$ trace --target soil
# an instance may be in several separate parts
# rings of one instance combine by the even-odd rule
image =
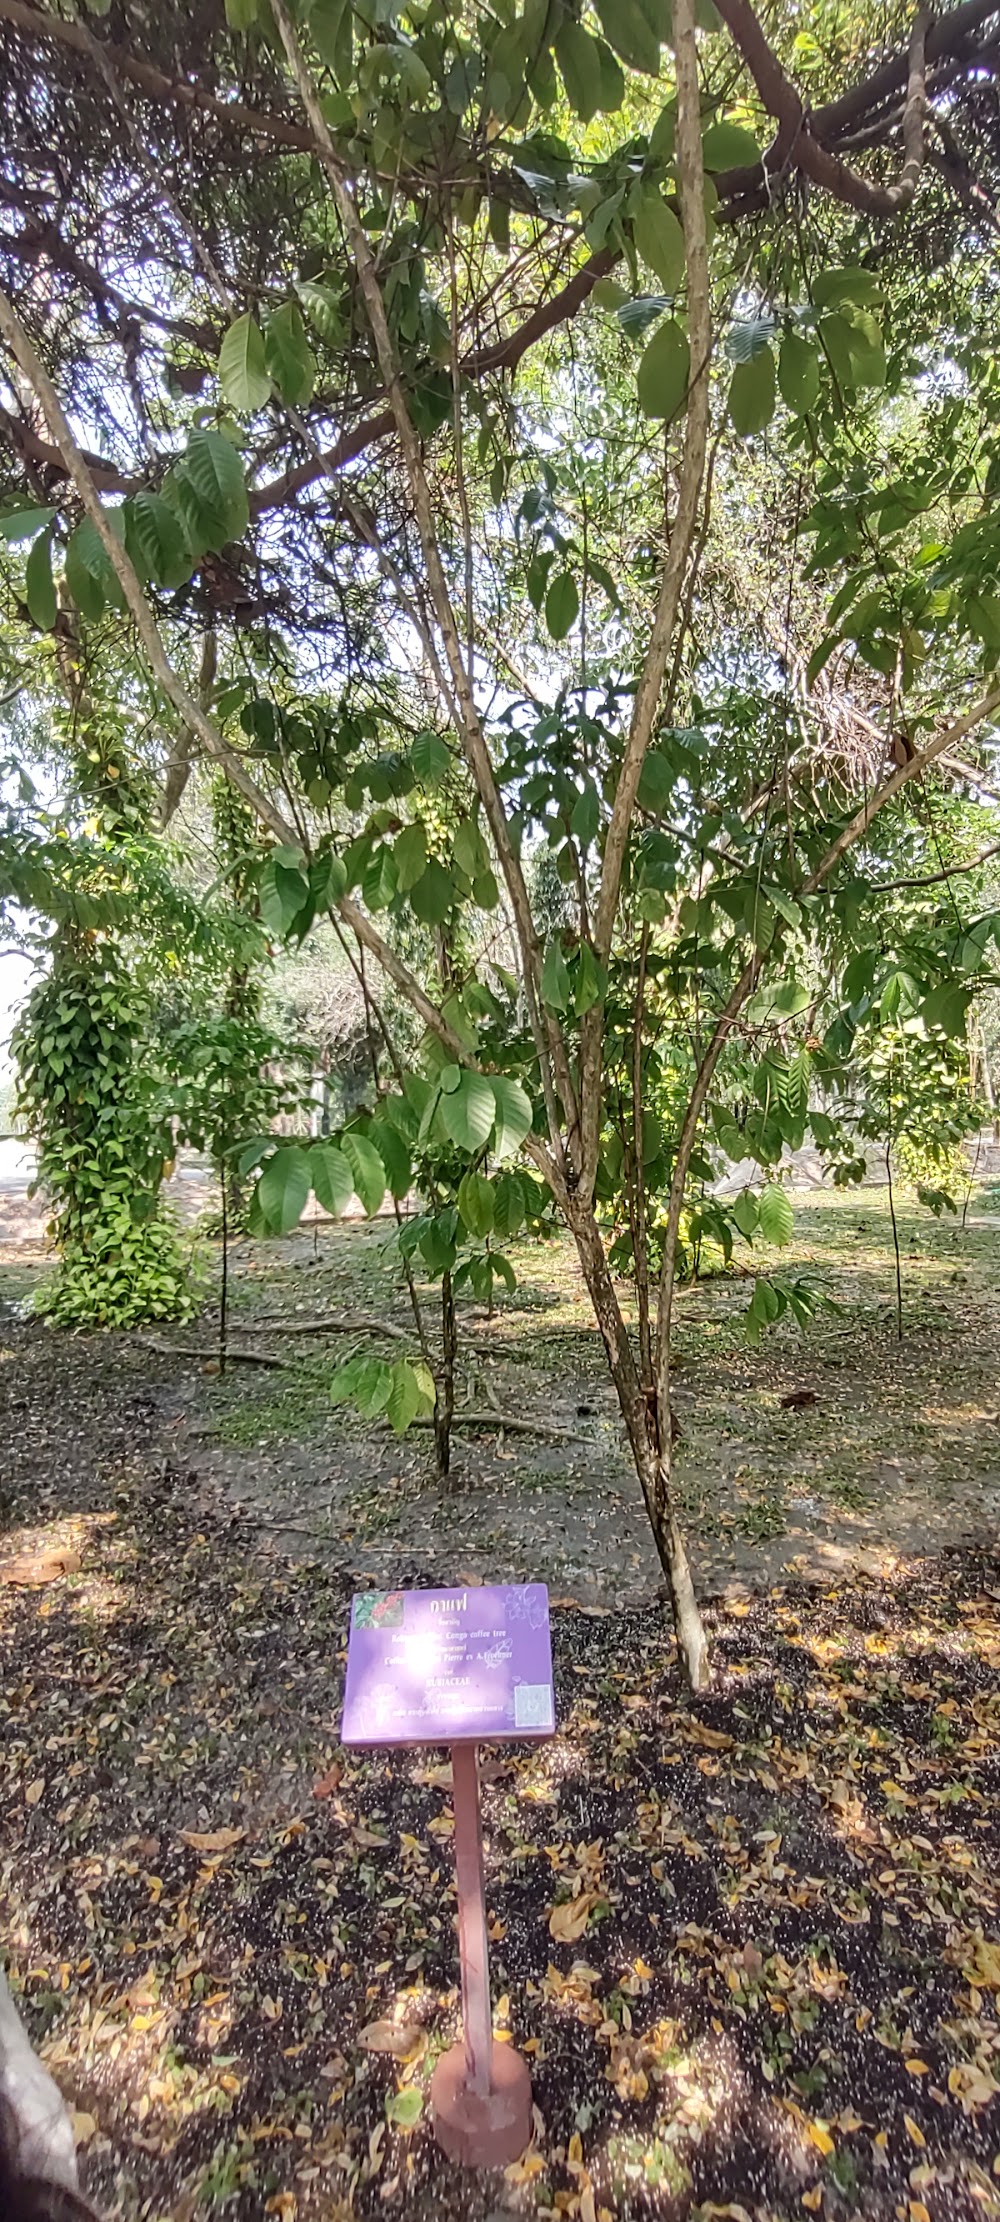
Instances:
[[[329,1230],[236,1251],[233,1341],[295,1358],[293,1373],[165,1355],[132,1338],[56,1336],[10,1309],[0,1320],[0,1559],[39,1545],[79,1556],[79,1569],[35,1590],[0,1585],[0,1920],[29,2028],[75,2107],[89,2195],[120,2222],[401,2217],[492,2222],[502,2213],[574,2218],[863,2216],[905,2222],[1000,2216],[1000,1897],[996,1802],[1000,1713],[996,1235],[988,1196],[963,1228],[904,1217],[904,1340],[898,1343],[882,1200],[801,1204],[791,1266],[819,1269],[845,1310],[750,1351],[738,1327],[747,1284],[728,1278],[686,1292],[680,1330],[681,1467],[717,1660],[712,1695],[683,1702],[662,1602],[575,1270],[559,1244],[520,1258],[521,1288],[492,1321],[466,1317],[465,1391],[584,1437],[579,1445],[469,1433],[451,1491],[429,1482],[427,1441],[383,1439],[325,1401],[330,1368],[356,1338],[252,1333],[269,1311],[300,1321],[327,1310],[407,1319],[376,1229]],[[553,1744],[490,1761],[484,1799],[496,2017],[530,2059],[538,2111],[529,2152],[501,2176],[469,2181],[443,2160],[426,2125],[426,2083],[457,2021],[448,1777],[439,1752],[375,1761],[342,1755],[337,1730],[348,1597],[358,1579],[400,1582],[546,1577],[553,1592],[558,1732]],[[20,1299],[45,1263],[25,1242],[0,1259],[0,1291]],[[178,1340],[214,1347],[212,1314]]]

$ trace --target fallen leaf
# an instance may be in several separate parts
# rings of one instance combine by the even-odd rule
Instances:
[[[33,1808],[38,1803],[45,1789],[45,1778],[35,1778],[27,1787],[25,1793],[25,1803]]]
[[[321,1800],[328,1798],[334,1793],[341,1783],[343,1772],[342,1764],[335,1763],[327,1772],[317,1778],[313,1783],[311,1793],[314,1799]]]
[[[920,2149],[926,2149],[926,2140],[920,2128],[908,2114],[904,2113],[904,2124],[907,2134],[914,2145]]]
[[[223,1828],[217,1831],[204,1833],[191,1831],[180,1831],[181,1841],[190,1848],[200,1853],[212,1854],[227,1851],[244,1839],[247,1833],[245,1829]]]
[[[556,1942],[571,1943],[578,1941],[585,1932],[595,1900],[591,1893],[582,1892],[576,1897],[553,1906],[549,1918],[549,1932]]]
[[[420,2024],[412,2022],[397,2023],[384,2019],[375,2021],[361,2030],[358,2041],[363,2048],[371,2053],[385,2054],[398,2059],[406,2059],[421,2039],[422,2031]]]
[[[807,2122],[807,2133],[818,2150],[825,2156],[831,2153],[835,2148],[835,2142],[825,2124],[817,2120]]]
[[[0,1582],[17,1586],[44,1586],[79,1570],[82,1563],[79,1553],[71,1549],[40,1551],[21,1555],[0,1567]]]
[[[70,2119],[75,2141],[78,2147],[86,2147],[97,2132],[98,2125],[95,2117],[91,2113],[70,2108]]]

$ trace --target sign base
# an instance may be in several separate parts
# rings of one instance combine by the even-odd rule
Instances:
[[[479,2093],[471,2087],[465,2044],[456,2044],[440,2059],[431,2077],[430,2092],[433,2124],[437,2140],[448,2157],[462,2166],[482,2169],[503,2167],[517,2159],[529,2143],[532,2129],[532,2091],[527,2063],[511,2046],[493,2042],[489,2090]]]

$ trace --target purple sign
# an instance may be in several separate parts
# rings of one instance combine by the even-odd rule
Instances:
[[[361,1593],[353,1598],[341,1738],[348,1745],[404,1745],[506,1738],[542,1738],[553,1733],[555,1724],[547,1588],[540,1583],[521,1586]]]

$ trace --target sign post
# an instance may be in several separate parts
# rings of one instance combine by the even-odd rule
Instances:
[[[477,1749],[480,1741],[540,1740],[555,1731],[547,1589],[542,1584],[440,1591],[368,1592],[353,1599],[342,1729],[342,1742],[352,1746],[449,1744],[451,1752],[464,2040],[441,2058],[431,2079],[431,2102],[436,2136],[448,2156],[467,2166],[497,2167],[517,2158],[531,2136],[532,2095],[527,2063],[512,2047],[493,2039]]]

